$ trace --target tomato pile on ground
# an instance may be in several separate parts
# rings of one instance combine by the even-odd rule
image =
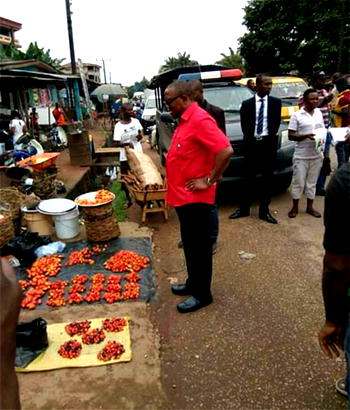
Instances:
[[[123,250],[116,253],[104,263],[104,267],[114,272],[129,272],[122,276],[114,273],[110,275],[98,272],[90,277],[86,274],[75,275],[70,281],[50,280],[61,272],[63,255],[57,255],[47,256],[37,259],[27,271],[28,280],[19,280],[21,288],[26,293],[20,307],[27,309],[35,309],[37,305],[42,304],[42,298],[47,294],[46,305],[53,307],[59,307],[68,304],[94,303],[103,300],[107,303],[113,303],[124,300],[140,298],[140,286],[137,282],[141,279],[139,272],[149,264],[149,258],[128,250]],[[91,248],[86,247],[79,251],[75,251],[70,254],[65,266],[71,266],[77,264],[94,264],[92,256],[104,252],[107,247],[97,245]],[[68,297],[66,297],[66,288],[68,292]],[[124,284],[120,283],[124,280]]]
[[[105,332],[121,332],[127,324],[127,320],[123,318],[113,318],[115,317],[106,319],[102,322],[102,327],[90,330],[91,322],[87,320],[71,322],[65,326],[66,333],[71,336],[81,336],[82,343],[88,345],[101,343],[106,337]],[[118,360],[125,351],[124,346],[116,341],[109,341],[97,355],[98,359],[105,362],[113,359]],[[68,341],[61,345],[58,351],[59,355],[65,358],[72,359],[79,357],[82,350],[82,344],[75,339]]]

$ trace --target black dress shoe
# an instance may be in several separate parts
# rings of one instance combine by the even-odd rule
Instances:
[[[183,296],[186,295],[190,295],[191,292],[189,290],[186,285],[187,284],[175,284],[171,286],[171,290],[175,295],[179,295]]]
[[[192,296],[190,296],[182,302],[177,305],[177,310],[181,313],[193,312],[202,308],[212,303],[212,298],[207,299],[201,301]]]
[[[237,219],[243,217],[249,216],[250,215],[250,211],[249,210],[237,209],[237,210],[233,212],[233,213],[229,215],[229,219]]]
[[[269,223],[276,224],[279,222],[268,212],[265,214],[259,214],[259,217],[260,219],[265,221]]]

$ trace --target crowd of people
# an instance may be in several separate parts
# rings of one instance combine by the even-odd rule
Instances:
[[[339,349],[343,348],[345,335],[345,346],[348,369],[346,380],[337,381],[338,391],[348,394],[350,390],[350,329],[348,295],[350,290],[350,177],[349,151],[350,143],[350,76],[333,76],[335,88],[331,93],[324,88],[326,77],[323,71],[312,76],[310,87],[300,97],[300,110],[292,115],[288,130],[289,139],[296,142],[293,163],[293,174],[291,187],[292,207],[288,214],[291,219],[298,215],[300,197],[305,194],[307,201],[306,212],[317,219],[322,215],[313,206],[318,178],[325,163],[329,163],[329,149],[333,139],[328,126],[349,128],[344,134],[344,140],[336,145],[338,167],[327,189],[318,193],[325,196],[325,218],[323,292],[326,316],[326,321],[319,335],[321,348],[327,356],[339,355]],[[187,265],[187,279],[185,283],[172,285],[171,289],[174,294],[188,297],[176,306],[180,313],[194,312],[213,302],[211,289],[213,243],[212,239],[217,215],[213,219],[216,185],[220,180],[233,152],[231,145],[220,122],[220,108],[212,106],[204,100],[201,87],[192,81],[187,82],[177,81],[169,85],[165,91],[165,102],[173,116],[178,121],[167,156],[166,164],[168,184],[167,202],[176,209],[180,225],[181,239]],[[257,175],[261,174],[261,189],[259,218],[273,224],[279,223],[270,213],[269,206],[271,199],[273,170],[278,144],[277,134],[281,120],[281,101],[269,95],[272,87],[272,79],[267,75],[258,75],[255,84],[250,84],[255,95],[243,102],[240,110],[241,124],[244,137],[245,159],[245,189],[240,199],[240,207],[230,215],[230,220],[249,216],[254,193],[252,189]],[[325,177],[320,183],[321,189],[325,188]]]
[[[324,248],[323,292],[326,321],[319,334],[319,340],[322,351],[328,356],[338,355],[344,344],[348,366],[344,390],[345,395],[350,392],[350,329],[348,296],[350,285],[350,167],[349,159],[350,131],[345,134],[344,141],[335,144],[339,167],[326,187],[325,180],[318,181],[332,142],[328,126],[350,128],[350,76],[334,75],[331,80],[335,87],[330,93],[326,88],[326,75],[318,71],[311,79],[311,87],[306,90],[300,100],[300,110],[294,113],[289,124],[289,139],[295,142],[295,149],[291,189],[292,207],[288,214],[291,219],[298,215],[301,196],[305,194],[307,201],[306,212],[316,218],[321,218],[321,213],[313,208],[313,204],[319,181],[320,193],[325,195],[324,219],[325,223]],[[177,124],[167,156],[166,167],[168,185],[167,202],[175,208],[179,220],[182,245],[186,261],[187,279],[185,283],[172,285],[171,290],[174,294],[187,297],[176,306],[180,313],[194,312],[214,302],[211,290],[212,270],[212,256],[215,250],[218,232],[218,217],[215,197],[217,185],[220,181],[233,153],[232,145],[225,134],[224,111],[205,100],[201,83],[195,80],[173,82],[165,90],[164,101]],[[273,173],[278,145],[278,131],[281,120],[281,100],[269,95],[272,87],[272,78],[261,73],[251,85],[254,95],[243,102],[240,111],[245,151],[245,189],[240,199],[240,207],[230,215],[230,220],[249,216],[255,192],[253,188],[258,174],[261,174],[261,187],[259,219],[275,225],[279,223],[269,210],[272,195]],[[14,304],[7,313],[6,296],[18,300],[18,286],[13,280],[13,273],[3,261],[0,273],[1,307],[5,313],[1,319],[1,331],[10,322],[6,333],[2,332],[1,343],[1,357],[8,372],[6,380],[2,377],[2,388],[8,391],[2,404],[6,408],[18,408],[18,386],[13,370],[15,329],[14,324],[18,317],[18,304]],[[123,148],[128,146],[141,151],[142,126],[131,104],[120,104],[118,117],[113,136],[114,145]],[[24,123],[19,117],[14,117],[11,127],[14,136],[24,131]],[[121,172],[127,172],[127,159],[123,150],[120,157]]]

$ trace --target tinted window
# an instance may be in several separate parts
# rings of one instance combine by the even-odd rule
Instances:
[[[239,112],[240,108],[243,101],[252,97],[252,93],[245,87],[234,86],[230,87],[224,87],[204,88],[204,95],[208,102],[221,108],[227,112]]]

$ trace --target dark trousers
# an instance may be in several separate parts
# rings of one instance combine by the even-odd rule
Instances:
[[[211,241],[210,237],[212,229],[211,216],[213,205],[202,203],[194,203],[175,208],[179,219],[181,236],[186,262],[188,278],[186,284],[192,296],[202,301],[210,299],[211,297],[212,259]]]
[[[212,225],[210,239],[211,237],[211,244],[214,245],[217,241],[218,236],[219,232],[219,222],[218,209],[218,205],[215,203],[211,211],[211,223]]]
[[[273,175],[276,159],[276,145],[271,143],[272,138],[268,136],[261,141],[252,141],[246,148],[244,164],[244,175],[242,199],[240,205],[241,209],[248,210],[252,204],[254,199],[259,191],[260,207],[260,213],[266,213],[271,200],[273,183]],[[261,178],[258,184],[257,175],[261,175]]]

